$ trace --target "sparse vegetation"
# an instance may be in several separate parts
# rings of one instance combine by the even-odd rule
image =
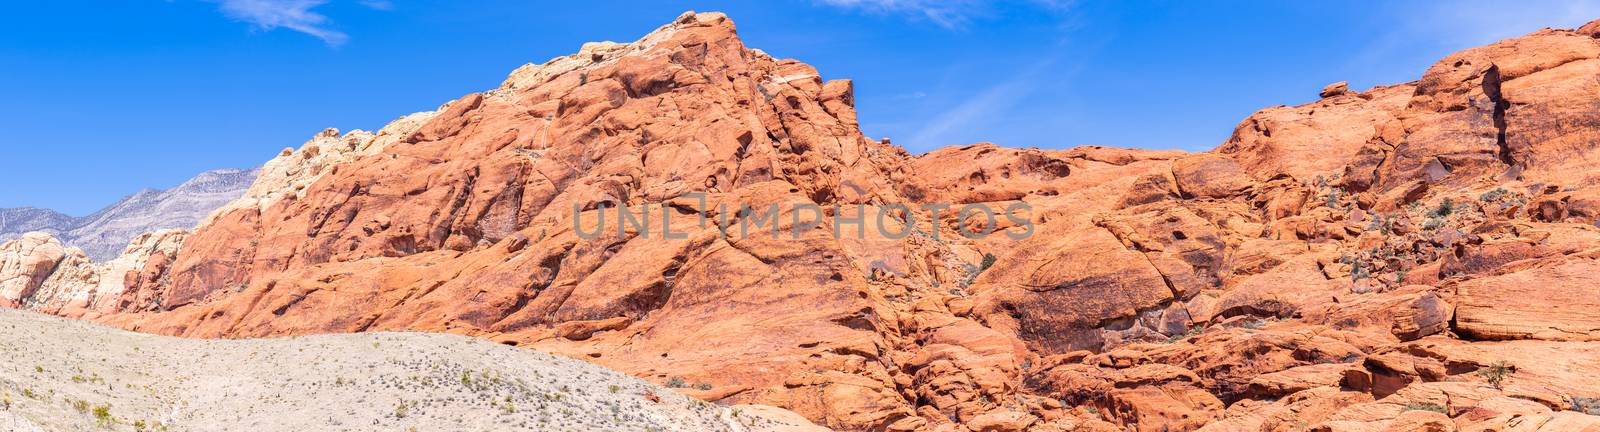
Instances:
[[[1402,411],[1428,411],[1440,413],[1446,413],[1445,407],[1437,404],[1429,403],[1412,402],[1405,405]]]
[[[664,385],[670,388],[686,388],[687,384],[684,378],[680,376],[673,376],[668,379]]]
[[[402,419],[407,417],[410,413],[410,409],[408,404],[404,401],[401,401],[396,407],[394,411],[394,417]]]
[[[1169,337],[1166,342],[1169,344],[1178,342],[1203,333],[1205,328],[1200,325],[1193,325],[1189,330],[1184,333],[1176,334]]]
[[[1590,415],[1600,416],[1600,398],[1594,397],[1572,397],[1572,410],[1584,413]]]
[[[990,253],[985,253],[982,258],[979,268],[979,273],[983,272],[990,268],[995,264],[997,260],[996,256]]]
[[[1498,201],[1499,199],[1508,195],[1510,192],[1503,188],[1496,188],[1496,189],[1486,192],[1480,196],[1480,200],[1486,202]]]
[[[1495,362],[1476,371],[1477,375],[1484,378],[1490,385],[1497,389],[1502,389],[1505,382],[1514,372],[1514,367],[1502,360]]]
[[[98,424],[103,427],[108,427],[116,423],[115,419],[110,412],[110,407],[107,403],[93,407],[92,413]]]

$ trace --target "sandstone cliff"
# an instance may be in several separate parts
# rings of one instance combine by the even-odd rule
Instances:
[[[860,135],[848,80],[825,80],[811,67],[744,47],[726,16],[690,13],[633,43],[588,43],[576,54],[517,69],[501,86],[398,121],[378,133],[328,131],[275,159],[246,197],[216,213],[167,258],[151,259],[98,320],[142,331],[197,337],[292,335],[405,329],[452,332],[566,354],[659,382],[692,383],[680,391],[722,404],[761,403],[789,408],[824,426],[845,430],[1463,430],[1600,428],[1600,417],[1580,413],[1600,396],[1600,296],[1591,288],[1600,269],[1600,179],[1590,167],[1599,156],[1600,22],[1577,30],[1548,30],[1447,56],[1415,82],[1358,91],[1331,86],[1317,103],[1263,110],[1244,120],[1225,144],[1203,153],[1084,147],[1066,150],[1011,149],[984,143],[914,155]],[[826,221],[796,237],[720,231],[697,220],[757,218],[738,205],[809,203],[854,217],[855,204],[912,218],[865,218],[861,231]],[[668,218],[679,239],[636,228],[591,238],[576,231],[616,208]],[[980,205],[1007,217],[977,224],[918,204]],[[962,229],[995,229],[996,236],[965,238]],[[776,224],[801,225],[789,204]]]

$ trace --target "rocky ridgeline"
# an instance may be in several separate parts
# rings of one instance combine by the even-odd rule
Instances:
[[[1011,149],[983,143],[916,155],[860,135],[849,80],[824,80],[813,67],[744,47],[726,16],[690,13],[633,43],[588,43],[578,53],[516,70],[501,86],[398,121],[377,134],[327,132],[270,162],[248,197],[219,211],[169,255],[151,259],[93,319],[141,331],[196,337],[236,337],[407,330],[457,333],[586,359],[721,404],[768,404],[790,409],[822,425],[841,430],[1034,431],[1085,430],[1582,430],[1600,427],[1594,405],[1600,389],[1600,254],[1600,173],[1586,167],[1599,158],[1600,23],[1575,30],[1547,30],[1450,55],[1409,83],[1358,91],[1334,84],[1310,105],[1268,108],[1249,116],[1217,150],[1199,153],[1082,147],[1066,150]],[[912,222],[866,217],[864,234],[848,228],[835,238],[831,220],[794,238],[722,233],[694,217],[741,219],[755,215],[716,209],[784,203],[776,224],[792,229],[795,203],[908,212]],[[614,208],[673,213],[674,240],[633,230],[590,238],[573,227]],[[936,215],[917,204],[981,205],[1014,216],[976,227],[949,211]],[[962,229],[989,228],[1019,236],[962,237]]]
[[[224,169],[204,172],[171,189],[163,190],[146,189],[125,198],[86,217],[78,218],[43,209],[27,208],[0,209],[0,242],[13,240],[33,231],[50,234],[69,246],[77,248],[94,261],[108,261],[117,257],[133,239],[143,234],[168,229],[192,229],[210,213],[223,205],[238,200],[256,177],[257,170]]]

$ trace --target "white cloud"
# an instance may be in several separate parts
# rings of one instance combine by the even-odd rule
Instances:
[[[955,144],[963,137],[951,135],[975,129],[981,129],[982,124],[1006,115],[1011,108],[1038,88],[1047,71],[1056,61],[1056,57],[1048,56],[1035,61],[1010,78],[986,88],[952,108],[941,113],[908,140],[909,144],[931,148]]]
[[[339,46],[348,40],[348,36],[344,33],[327,27],[328,17],[310,10],[323,4],[328,0],[213,0],[218,3],[221,11],[229,17],[250,23],[263,30],[284,28],[307,34],[321,39],[330,46]]]
[[[947,29],[962,29],[974,19],[980,19],[994,14],[1001,3],[1007,0],[817,0],[821,3],[842,8],[859,10],[871,13],[881,13],[908,14],[920,19],[925,19]],[[1012,0],[1008,2],[1024,4],[1031,7],[1052,10],[1065,9],[1070,0]]]

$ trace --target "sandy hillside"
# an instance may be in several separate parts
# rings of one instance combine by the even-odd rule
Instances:
[[[193,340],[126,332],[89,323],[6,309],[0,311],[0,354],[0,431],[172,430],[177,431],[369,431],[474,431],[529,430],[552,431],[743,431],[802,430],[809,424],[790,413],[766,407],[722,407],[694,400],[657,386],[584,362],[459,336],[418,333],[380,333],[245,340]]]

